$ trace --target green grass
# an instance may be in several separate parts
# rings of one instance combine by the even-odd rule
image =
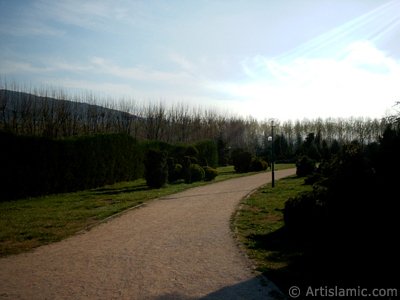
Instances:
[[[302,249],[285,237],[283,226],[284,226],[283,213],[284,205],[288,198],[296,195],[301,192],[312,190],[311,186],[303,185],[304,179],[293,176],[279,180],[273,189],[270,184],[263,187],[257,191],[248,198],[244,199],[239,210],[236,214],[233,220],[233,225],[238,239],[244,246],[249,256],[255,261],[258,270],[262,272],[270,279],[281,287],[286,287],[285,280],[288,281],[292,280],[292,275],[288,274],[290,265],[295,259],[302,255]]]
[[[61,240],[78,232],[94,225],[108,217],[132,207],[156,198],[179,192],[192,187],[208,184],[207,182],[199,182],[191,184],[182,183],[169,185],[161,189],[149,189],[146,185],[145,180],[142,179],[130,182],[124,182],[100,188],[72,193],[58,194],[5,202],[0,202],[0,256],[24,252],[45,244]],[[219,174],[213,182],[225,180],[232,178],[254,174],[255,173],[239,174],[235,173],[232,166],[218,168]],[[290,168],[294,165],[277,165],[277,169]]]

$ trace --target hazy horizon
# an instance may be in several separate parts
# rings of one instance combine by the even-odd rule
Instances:
[[[287,120],[338,117],[382,117],[395,103],[400,95],[400,15],[400,1],[353,0],[345,1],[308,0],[266,1],[135,1],[119,0],[54,2],[49,0],[21,1],[0,1],[0,76],[24,86],[38,87],[49,86],[73,92],[91,91],[95,94],[116,99],[126,97],[143,101],[162,102],[166,104],[185,103],[191,106],[213,107],[244,116],[250,115],[258,119],[272,118]]]

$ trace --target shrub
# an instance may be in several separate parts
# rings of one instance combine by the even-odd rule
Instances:
[[[169,156],[174,159],[175,163],[179,163],[179,164],[183,165],[184,161],[185,154],[187,149],[187,145],[181,144],[176,144],[178,145],[174,145],[169,153]]]
[[[304,183],[306,185],[312,185],[319,182],[323,179],[322,175],[319,173],[312,173],[305,178]]]
[[[145,178],[148,186],[154,188],[159,188],[163,186],[167,181],[168,176],[167,153],[163,151],[153,149],[149,149],[146,154],[145,161]]]
[[[265,171],[268,167],[268,163],[262,159],[258,158],[254,158],[251,163],[251,170],[257,172],[261,171]]]
[[[218,150],[217,146],[215,142],[211,140],[207,140],[196,143],[195,147],[198,149],[198,153],[199,163],[204,166],[210,166],[214,168],[217,167],[218,163]]]
[[[198,149],[194,146],[190,145],[192,146],[188,146],[185,151],[185,156],[195,157],[197,158],[199,153]]]
[[[172,183],[175,182],[180,179],[183,178],[183,166],[180,164],[175,162],[174,158],[169,157],[168,160],[168,182]]]
[[[190,166],[188,165],[192,164],[198,164],[198,159],[196,157],[192,156],[184,156],[183,159],[184,165]]]
[[[291,232],[300,234],[303,236],[311,235],[318,230],[322,230],[322,220],[324,219],[324,215],[323,211],[324,207],[320,201],[318,201],[324,194],[323,190],[318,191],[314,190],[315,191],[302,193],[294,198],[290,198],[285,202],[284,213],[284,219],[285,225]]]
[[[250,171],[251,165],[252,157],[251,153],[243,151],[235,151],[232,155],[232,162],[234,166],[235,171],[239,173],[245,173]]]
[[[205,167],[204,168],[205,176],[204,180],[206,181],[210,181],[214,180],[217,175],[218,175],[218,171],[215,169],[207,166]]]
[[[316,167],[316,162],[308,157],[306,156],[302,156],[296,163],[297,170],[296,171],[296,175],[300,177],[304,177],[309,175],[313,173],[315,171]]]
[[[188,169],[188,170],[185,175],[185,181],[186,183],[190,183],[203,180],[205,176],[205,172],[203,168],[200,165],[196,164],[191,164]]]
[[[176,175],[177,179],[181,179],[182,177],[183,166],[180,164],[175,164],[174,169],[174,174]]]
[[[170,171],[169,172],[168,176],[169,182],[176,182],[178,180],[183,178],[183,166],[180,164],[174,164],[173,169]]]

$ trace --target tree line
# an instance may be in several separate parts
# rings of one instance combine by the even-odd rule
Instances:
[[[114,133],[127,133],[137,140],[155,140],[171,143],[191,143],[201,140],[209,139],[219,141],[231,149],[240,148],[255,154],[267,155],[270,144],[267,139],[271,134],[271,119],[260,121],[250,117],[243,117],[219,112],[215,110],[206,108],[192,107],[183,103],[167,106],[162,103],[139,103],[132,100],[99,99],[89,93],[79,96],[70,96],[60,90],[32,90],[28,92],[19,92],[17,86],[11,86],[12,90],[5,88],[0,91],[0,130],[11,132],[20,135],[30,135],[51,138],[65,138],[73,136]],[[388,122],[386,118],[379,119],[361,118],[331,118],[323,119],[310,119],[281,121],[275,120],[275,146],[277,158],[282,160],[298,153],[304,141],[309,134],[313,132],[317,145],[326,147],[336,143],[342,144],[354,140],[359,140],[364,145],[378,140],[382,134]]]

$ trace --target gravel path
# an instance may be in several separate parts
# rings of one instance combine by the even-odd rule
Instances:
[[[252,191],[271,180],[271,173],[263,173],[194,188],[150,202],[138,209],[129,211],[90,230],[59,242],[38,248],[31,252],[0,259],[0,299],[178,299],[273,299],[276,294],[276,287],[253,272],[251,264],[239,249],[230,231],[230,219],[240,200]],[[293,174],[295,169],[276,171],[276,179]]]

